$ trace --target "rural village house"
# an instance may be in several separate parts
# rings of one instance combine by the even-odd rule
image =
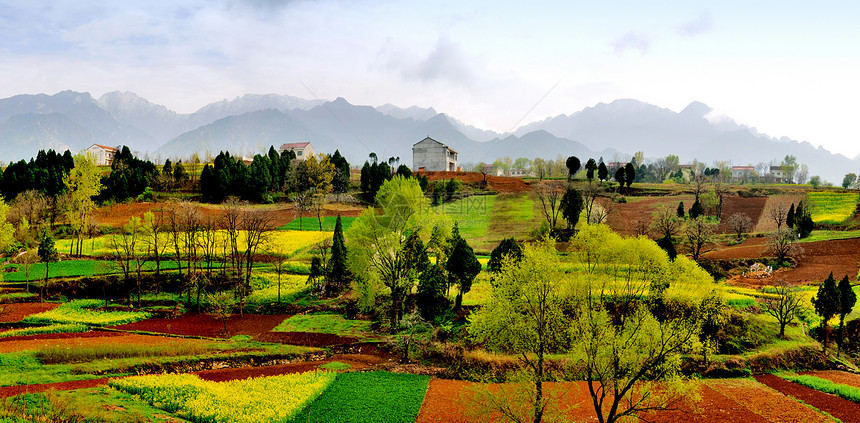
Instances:
[[[85,150],[85,153],[94,159],[96,166],[110,166],[117,151],[117,148],[102,145],[98,144],[93,144]]]
[[[279,154],[281,154],[285,151],[294,151],[297,160],[302,161],[306,158],[314,155],[314,150],[310,142],[303,142],[301,143],[287,143],[282,145],[278,150]]]
[[[446,145],[429,137],[413,145],[413,168],[418,169],[423,168],[427,171],[458,171],[457,152]]]

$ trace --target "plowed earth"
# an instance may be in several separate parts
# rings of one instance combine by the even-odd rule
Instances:
[[[836,370],[832,370],[828,371],[817,371],[803,372],[802,374],[830,380],[834,382],[848,385],[860,388],[860,375]]]
[[[259,335],[257,339],[264,342],[278,343],[296,345],[308,346],[321,348],[326,347],[352,344],[357,342],[358,338],[346,337],[341,337],[336,335],[323,333],[301,332],[267,332]]]
[[[769,278],[759,279],[739,277],[734,278],[728,283],[757,286],[770,285],[781,279],[793,284],[817,283],[825,279],[832,270],[835,277],[840,277],[847,274],[851,280],[856,280],[857,275],[860,268],[860,238],[854,239],[823,241],[798,244],[803,252],[797,257],[798,265],[795,269],[781,269],[777,271]],[[710,259],[725,259],[754,258],[768,255],[766,251],[765,238],[752,238],[741,245],[707,253],[704,257]]]
[[[613,204],[608,219],[608,224],[614,231],[627,236],[636,234],[636,227],[641,223],[650,223],[653,214],[665,208],[675,211],[682,200],[687,212],[695,200],[692,195],[676,195],[674,196],[634,197],[627,203]],[[728,223],[728,217],[738,212],[751,218],[753,228],[760,219],[767,199],[763,197],[753,197],[749,198],[734,196],[725,196],[723,201],[722,214],[724,218],[721,224],[717,226],[716,233],[734,233]]]
[[[55,303],[11,303],[9,304],[0,305],[4,309],[0,317],[0,321],[5,322],[18,322],[28,316],[57,308],[61,304]]]
[[[238,335],[249,335],[255,338],[273,329],[291,315],[268,315],[246,314],[242,316],[235,315],[230,317],[227,322],[227,332],[225,336],[223,322],[210,315],[200,314],[186,314],[175,318],[155,318],[129,324],[114,326],[113,328],[123,330],[131,330],[170,334],[211,337],[230,337]]]
[[[40,350],[46,348],[64,348],[68,349],[101,346],[134,345],[144,346],[157,344],[162,345],[173,345],[177,346],[194,345],[206,342],[198,339],[191,339],[118,333],[119,332],[89,332],[77,334],[61,334],[69,336],[62,337],[38,338],[40,335],[19,339],[5,340],[0,343],[0,353]]]
[[[644,416],[648,421],[669,423],[692,422],[730,422],[745,423],[768,422],[827,422],[826,418],[791,399],[752,381],[752,386],[733,386],[723,383],[703,384],[700,391],[701,399],[694,405],[685,404],[679,405],[678,410],[656,412]],[[493,414],[475,408],[475,383],[440,379],[432,379],[417,421],[419,423],[460,423],[484,421],[492,421]],[[572,383],[547,383],[547,390],[565,409],[564,414],[570,421],[597,421],[585,381]],[[489,389],[498,391],[500,385],[489,385]]]
[[[819,409],[828,413],[846,423],[855,423],[860,422],[860,404],[855,403],[836,396],[815,390],[795,383],[789,382],[774,375],[759,375],[754,378],[760,382],[784,394],[798,399]]]
[[[488,175],[486,178],[489,189],[503,193],[520,192],[528,192],[532,190],[521,178],[515,177],[508,177],[492,176]],[[429,181],[456,179],[465,183],[474,184],[479,184],[484,181],[484,176],[478,172],[452,172],[430,171],[420,173],[427,176]]]

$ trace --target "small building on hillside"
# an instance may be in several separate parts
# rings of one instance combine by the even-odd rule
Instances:
[[[458,171],[457,152],[446,145],[429,137],[424,139],[413,145],[413,169],[423,168],[427,171]]]
[[[117,151],[117,148],[113,147],[106,146],[98,144],[93,144],[85,150],[85,153],[94,159],[97,166],[110,166]]]
[[[781,166],[770,166],[769,171],[768,178],[772,180],[773,182],[778,183],[791,183],[791,181],[784,179],[786,178],[785,169]]]
[[[744,180],[748,179],[753,176],[755,171],[755,166],[732,166],[731,171],[732,178],[735,180]]]
[[[278,150],[281,154],[285,151],[291,151],[295,153],[297,160],[301,161],[306,159],[306,158],[315,155],[314,150],[310,142],[303,142],[301,143],[287,143],[282,145]]]

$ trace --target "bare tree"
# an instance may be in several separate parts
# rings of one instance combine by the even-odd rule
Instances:
[[[673,208],[665,207],[656,212],[652,221],[652,226],[654,231],[661,235],[661,237],[672,238],[678,234],[681,228],[681,219],[677,217],[677,213]]]
[[[705,191],[706,185],[708,181],[708,177],[701,173],[694,173],[693,177],[691,182],[693,186],[695,201],[699,201],[700,195]]]
[[[268,242],[271,232],[274,228],[273,223],[274,217],[270,211],[243,211],[240,226],[245,235],[244,239],[245,269],[245,289],[247,290],[250,286],[250,280],[257,250]]]
[[[140,274],[140,268],[142,264],[142,260],[138,257],[138,243],[140,239],[141,227],[140,219],[136,217],[131,217],[129,221],[118,233],[111,236],[110,243],[114,253],[114,260],[116,265],[120,267],[126,283],[130,282],[132,273],[136,274],[137,305],[140,307],[141,301],[141,294],[142,288]]]
[[[239,201],[235,198],[229,198],[223,203],[224,211],[222,217],[222,227],[225,231],[227,236],[227,248],[230,253],[230,259],[234,274],[237,279],[242,280],[243,263],[244,255],[239,254],[239,227],[241,219],[242,211]]]
[[[188,202],[181,202],[179,205],[179,218],[183,228],[182,235],[182,244],[188,264],[188,276],[198,268],[198,238],[200,235],[202,217],[199,209],[194,205]]]
[[[198,238],[199,247],[202,253],[202,261],[206,262],[207,271],[211,275],[214,260],[217,256],[219,239],[217,235],[219,221],[217,217],[212,215],[205,215],[201,217],[200,234]]]
[[[587,223],[595,223],[591,220],[593,215],[593,210],[596,204],[596,200],[604,193],[604,188],[599,184],[590,182],[586,185],[584,185],[581,191],[583,199],[583,205],[586,213]]]
[[[551,230],[556,228],[559,217],[561,214],[561,200],[564,194],[563,190],[557,187],[552,186],[549,182],[545,183],[540,183],[536,185],[533,192],[535,196],[540,203],[542,208],[542,211]]]
[[[304,212],[310,210],[313,200],[313,192],[309,190],[291,194],[290,198],[295,204],[299,222],[299,230],[302,230],[302,219]]]
[[[178,203],[172,203],[167,209],[167,229],[170,235],[170,240],[174,248],[174,253],[177,265],[179,275],[182,275],[182,253],[181,244],[183,235],[182,232],[183,230],[179,211],[178,207]]]
[[[160,263],[169,240],[167,236],[167,226],[163,214],[163,210],[155,210],[155,212],[148,212],[144,214],[144,219],[142,229],[143,242],[147,245],[147,248],[156,265],[156,275],[160,275]]]
[[[790,207],[786,200],[778,199],[771,204],[767,211],[767,215],[769,219],[773,220],[777,227],[777,231],[781,230],[782,225],[786,223],[787,217],[788,212]]]
[[[607,219],[613,208],[614,203],[610,199],[606,198],[598,198],[592,206],[588,219],[591,223],[598,224],[603,223]]]
[[[799,252],[800,247],[796,245],[797,235],[793,230],[787,228],[783,228],[771,235],[767,245],[767,251],[775,256],[780,263],[784,262],[786,258],[791,257]]]
[[[633,223],[633,230],[637,236],[647,236],[650,231],[652,222],[651,218],[648,216],[643,216],[636,219]]]
[[[752,219],[748,216],[744,214],[740,213],[734,213],[728,218],[727,222],[732,230],[736,235],[736,239],[739,240],[743,239],[743,233],[747,232],[751,229],[752,225]]]
[[[785,327],[793,321],[804,308],[804,302],[802,296],[797,288],[790,285],[783,280],[774,287],[774,292],[775,296],[764,297],[763,301],[765,308],[765,312],[776,318],[780,326],[780,331],[779,336],[785,338]]]
[[[693,259],[697,261],[701,254],[708,252],[713,243],[713,235],[716,224],[707,221],[704,216],[700,216],[695,219],[689,219],[684,228],[684,240],[689,249]]]

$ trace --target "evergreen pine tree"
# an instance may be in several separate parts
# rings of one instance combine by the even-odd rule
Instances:
[[[795,215],[795,208],[794,203],[792,203],[787,213],[786,222],[787,227],[792,228],[794,227]]]
[[[826,280],[820,285],[816,296],[812,301],[816,312],[822,319],[822,329],[824,336],[824,348],[826,349],[829,340],[828,325],[828,321],[836,315],[840,310],[840,293],[832,273],[832,271]]]
[[[455,308],[458,309],[462,306],[462,296],[470,291],[473,280],[477,276],[481,269],[481,265],[475,256],[473,249],[468,245],[466,241],[457,234],[458,240],[455,245],[446,264],[446,268],[449,278],[449,283],[458,285],[459,289],[455,303]]]
[[[700,202],[697,199],[691,207],[689,212],[689,216],[691,219],[695,219],[703,214],[704,212],[703,208]]]
[[[334,283],[338,290],[345,287],[345,282],[348,280],[349,274],[347,266],[347,251],[345,244],[341,219],[340,213],[338,214],[335,225],[331,250],[331,257],[329,263],[329,280]]]
[[[839,312],[840,318],[840,326],[837,340],[840,352],[844,339],[844,331],[845,317],[852,311],[857,299],[856,295],[851,286],[848,275],[845,275],[840,281],[838,285],[838,289],[840,296]]]
[[[676,213],[678,218],[684,218],[685,216],[685,209],[683,201],[680,201]]]

